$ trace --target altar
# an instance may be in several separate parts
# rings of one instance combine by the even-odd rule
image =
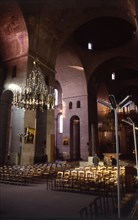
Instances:
[[[103,153],[104,157],[103,160],[105,165],[107,165],[111,166],[112,165],[112,161],[111,158],[115,158],[116,160],[116,155],[118,154],[114,153]],[[121,154],[122,153],[119,153],[119,157]]]
[[[116,153],[103,153],[104,157],[105,157],[105,156],[109,158],[113,157],[116,158]],[[119,153],[119,157],[121,154],[122,153]]]

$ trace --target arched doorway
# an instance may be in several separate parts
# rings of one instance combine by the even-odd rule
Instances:
[[[80,160],[80,120],[78,116],[72,116],[70,120],[70,159],[73,160]]]

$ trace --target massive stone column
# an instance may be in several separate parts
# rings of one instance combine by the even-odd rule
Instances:
[[[89,129],[89,156],[95,155],[93,154],[95,153],[99,153],[98,136],[98,127],[97,110],[97,93],[95,85],[91,85],[90,87],[89,85],[88,92],[88,113]]]

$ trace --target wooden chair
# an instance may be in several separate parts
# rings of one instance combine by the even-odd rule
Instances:
[[[63,177],[63,171],[59,171],[58,170],[57,175],[54,181],[54,189],[59,190],[63,189],[62,188],[63,180],[62,181]]]
[[[70,170],[66,170],[65,169],[64,174],[62,178],[62,189],[66,191],[70,191],[71,189],[71,184],[70,177],[71,179],[70,174]]]
[[[85,171],[83,170],[79,170],[78,173],[78,191],[79,189],[81,193],[82,192],[86,191],[86,187],[85,176]]]
[[[71,190],[74,191],[80,191],[80,181],[78,179],[78,170],[72,169],[74,170],[71,170],[70,174],[70,178]]]

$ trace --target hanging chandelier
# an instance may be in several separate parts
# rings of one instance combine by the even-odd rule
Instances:
[[[40,61],[38,60],[38,56],[36,55],[36,59],[35,60],[33,63],[33,67],[31,72],[27,78],[26,81],[26,85],[15,91],[14,90],[13,99],[13,103],[12,101],[13,106],[26,110],[34,110],[39,109],[37,110],[43,111],[47,109],[49,110],[54,109],[55,101],[55,99],[54,88],[46,84],[45,79],[42,73],[42,71],[40,67]],[[39,28],[41,24],[40,19],[41,11],[40,13],[41,5],[40,7],[40,2],[38,2],[38,23],[36,31],[37,31],[37,37],[36,46],[35,50],[37,55],[38,54],[39,36]]]
[[[45,82],[45,80],[43,75],[39,64],[39,60],[37,58],[37,60],[33,62],[33,68],[29,76],[26,80],[26,85],[21,87],[20,90],[16,90],[14,93],[13,97],[13,101],[12,103],[15,107],[26,110],[34,110],[38,109],[43,112],[43,111],[47,109],[49,110],[54,109],[55,101],[54,87],[48,86]]]

